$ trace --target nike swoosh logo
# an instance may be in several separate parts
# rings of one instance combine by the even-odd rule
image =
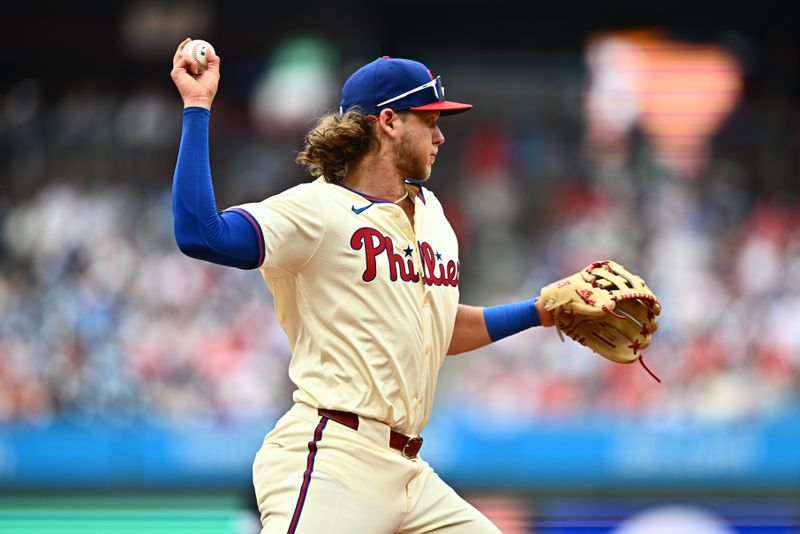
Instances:
[[[352,212],[356,214],[360,214],[364,211],[372,206],[373,205],[372,203],[360,208],[356,208],[355,206],[351,206],[351,208]]]

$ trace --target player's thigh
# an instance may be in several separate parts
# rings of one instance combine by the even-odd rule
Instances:
[[[370,452],[364,448],[358,449],[352,441],[347,441],[350,430],[335,423],[288,418],[268,435],[254,462],[253,479],[264,534],[283,533],[337,533],[391,534],[402,519],[399,505],[385,495],[384,485],[389,473],[369,466]]]
[[[395,519],[392,526],[388,520],[392,518],[373,503],[364,501],[340,482],[325,473],[320,472],[313,477],[305,495],[301,496],[300,489],[294,494],[296,498],[289,508],[283,507],[278,510],[271,510],[262,518],[262,534],[285,534],[289,533],[300,534],[391,534],[399,521]]]
[[[500,534],[501,532],[488,518],[461,497],[435,473],[431,470],[424,483],[416,502],[397,534]]]

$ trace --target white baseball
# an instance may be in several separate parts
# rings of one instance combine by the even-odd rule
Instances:
[[[199,64],[199,71],[203,72],[208,65],[207,53],[209,50],[213,52],[214,50],[213,46],[208,42],[203,40],[193,40],[186,44],[183,50],[184,56],[187,56]]]

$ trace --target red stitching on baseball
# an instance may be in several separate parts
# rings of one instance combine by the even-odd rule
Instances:
[[[203,45],[194,45],[191,52],[193,58],[198,65],[198,73],[200,73],[206,69],[207,67],[202,64],[199,59],[197,55],[198,48]]]

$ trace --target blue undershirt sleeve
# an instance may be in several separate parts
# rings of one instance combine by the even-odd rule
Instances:
[[[538,326],[541,324],[533,299],[523,301],[484,308],[484,318],[487,330],[490,338],[493,342],[531,327]]]
[[[174,219],[174,233],[179,249],[188,256],[223,265],[247,269],[257,268],[264,262],[264,243],[260,227],[253,217],[243,210],[233,210],[218,214],[212,183],[208,147],[208,128],[211,111],[198,107],[189,107],[184,110],[182,137],[172,186],[172,208]]]

